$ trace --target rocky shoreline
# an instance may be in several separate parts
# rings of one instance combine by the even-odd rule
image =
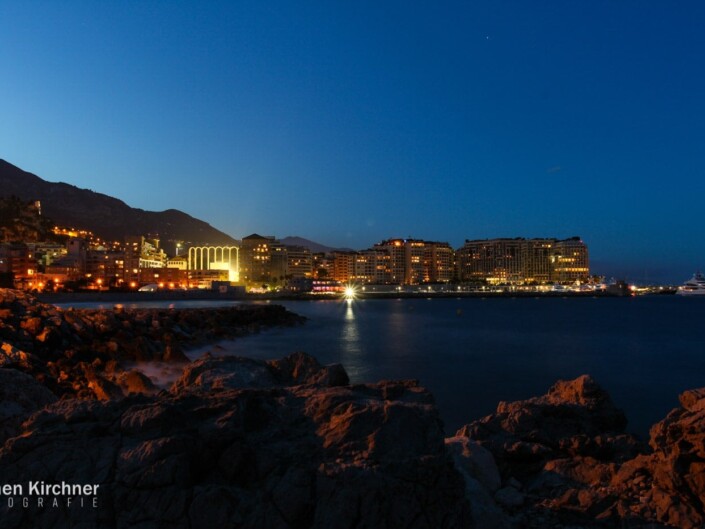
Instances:
[[[0,289],[0,528],[43,527],[108,528],[210,527],[285,528],[566,528],[701,528],[705,522],[705,389],[689,390],[680,396],[681,406],[652,427],[648,444],[625,432],[626,417],[589,375],[556,383],[544,396],[498,405],[495,413],[467,424],[448,438],[431,394],[415,381],[390,381],[351,385],[342,365],[323,366],[303,352],[268,362],[207,354],[190,363],[183,349],[256,331],[263,326],[300,324],[302,319],[280,307],[269,305],[220,309],[146,310],[60,310],[15,291]],[[99,485],[93,497],[28,494],[37,483]],[[157,364],[177,366],[182,375],[167,388],[160,388],[139,368]]]

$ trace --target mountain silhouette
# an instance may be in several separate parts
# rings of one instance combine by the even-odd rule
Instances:
[[[235,239],[204,222],[176,209],[159,212],[147,211],[129,206],[119,199],[68,184],[48,182],[5,161],[0,158],[0,195],[5,197],[14,196],[27,201],[41,200],[42,214],[60,226],[88,230],[103,239],[110,241],[122,241],[125,236],[138,235],[151,235],[159,238],[166,251],[172,253],[176,241],[182,241],[187,245],[213,244],[217,245],[234,244]]]

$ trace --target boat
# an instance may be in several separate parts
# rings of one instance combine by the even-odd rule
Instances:
[[[689,296],[696,295],[705,295],[705,276],[700,272],[698,272],[693,275],[693,277],[678,288],[676,294],[681,295],[685,295]]]

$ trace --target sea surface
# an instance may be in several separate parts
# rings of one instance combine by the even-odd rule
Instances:
[[[629,430],[645,437],[651,424],[663,418],[678,402],[677,395],[685,389],[705,386],[705,300],[672,296],[646,296],[633,298],[448,298],[333,301],[290,301],[276,302],[309,319],[305,325],[292,328],[277,328],[233,341],[220,342],[221,352],[263,359],[277,358],[298,350],[308,352],[324,363],[342,362],[353,382],[371,382],[384,379],[417,379],[434,393],[448,436],[466,423],[493,412],[498,402],[517,400],[543,394],[557,379],[570,379],[588,372],[610,393],[615,404],[627,412]],[[183,302],[156,302],[149,306],[186,306]],[[187,306],[208,306],[202,300]]]

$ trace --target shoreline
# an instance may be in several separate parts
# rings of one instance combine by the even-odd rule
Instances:
[[[249,294],[223,293],[208,291],[159,291],[155,292],[85,292],[43,293],[33,295],[40,301],[45,303],[94,302],[119,303],[161,301],[229,301],[246,303],[255,301],[332,300],[346,299],[340,294],[283,293],[261,294]],[[363,292],[356,294],[355,299],[411,299],[486,298],[599,298],[634,297],[630,295],[600,292],[477,292]],[[670,293],[649,295],[670,295]]]

